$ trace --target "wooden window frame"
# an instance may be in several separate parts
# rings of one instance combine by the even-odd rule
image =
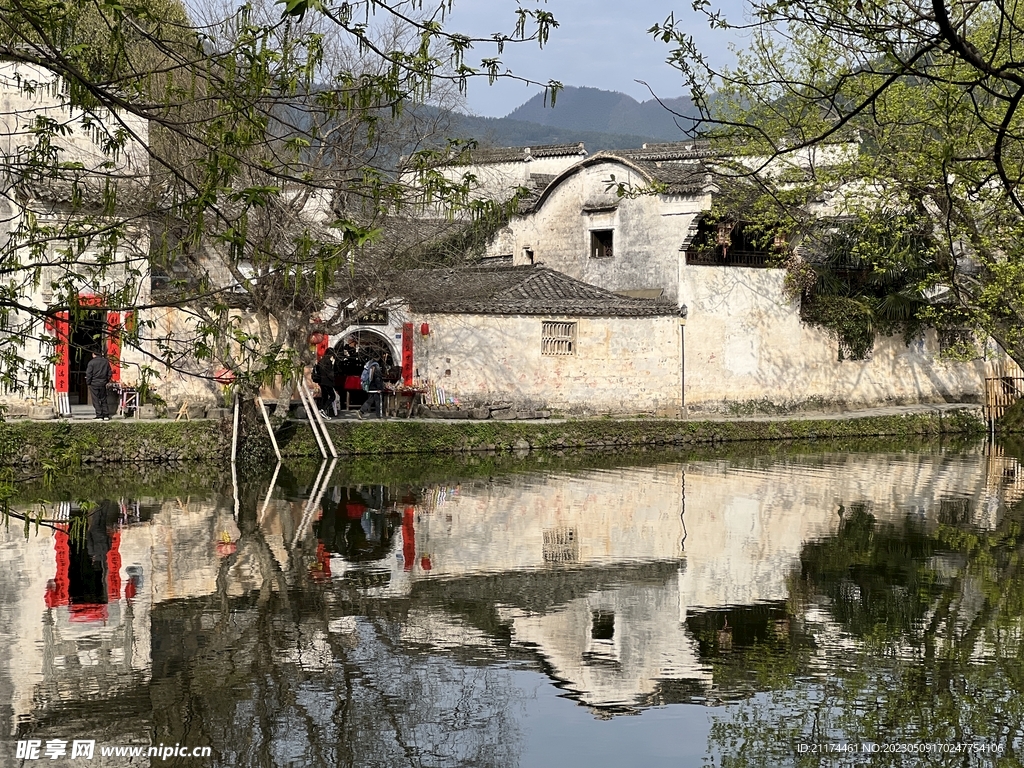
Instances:
[[[590,230],[590,258],[600,259],[607,258],[612,258],[614,255],[614,229],[608,228],[602,229],[594,229]]]

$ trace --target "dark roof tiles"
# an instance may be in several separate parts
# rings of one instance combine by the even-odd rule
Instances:
[[[583,142],[572,144],[553,144],[528,147],[482,147],[465,151],[452,164],[491,164],[525,162],[541,158],[569,156],[583,156],[587,154]]]
[[[685,315],[685,310],[670,302],[625,297],[546,268],[529,266],[478,268],[451,270],[416,270],[405,274],[399,293],[406,297],[414,311],[437,313],[502,315],[531,315],[635,317],[675,316]]]

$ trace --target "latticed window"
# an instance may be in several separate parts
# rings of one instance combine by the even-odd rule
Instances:
[[[568,527],[557,527],[543,530],[543,561],[555,563],[562,562],[577,562],[579,558],[579,542],[576,529]]]
[[[576,334],[577,322],[542,322],[542,355],[553,356],[574,355],[576,351]]]

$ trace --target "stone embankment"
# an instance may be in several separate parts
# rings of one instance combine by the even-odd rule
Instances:
[[[980,405],[943,405],[877,409],[843,414],[811,414],[691,420],[594,418],[569,420],[555,419],[526,420],[392,419],[384,421],[335,420],[328,425],[335,446],[342,455],[375,455],[401,453],[555,450],[642,446],[693,446],[737,441],[838,439],[861,437],[905,437],[947,434],[981,434],[986,430]],[[0,465],[68,466],[76,463],[226,461],[230,454],[231,422],[227,418],[186,421],[154,420],[117,420],[110,422],[12,420],[0,424]],[[307,421],[291,421],[278,431],[282,453],[287,457],[316,456],[319,452]],[[266,434],[255,432],[258,440]]]

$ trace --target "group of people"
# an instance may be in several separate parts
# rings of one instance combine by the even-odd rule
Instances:
[[[357,413],[358,419],[362,419],[371,412],[379,418],[384,418],[383,407],[384,377],[381,362],[373,357],[361,358],[354,342],[350,340],[344,346],[340,355],[329,347],[314,367],[312,378],[321,391],[316,403],[321,415],[326,419],[330,419],[338,414],[338,403],[337,380],[352,376],[359,375],[362,390],[367,393],[367,398]]]

